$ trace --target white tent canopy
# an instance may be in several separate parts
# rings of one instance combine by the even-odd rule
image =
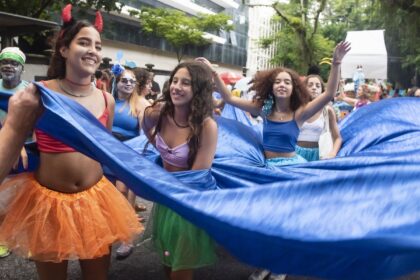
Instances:
[[[358,65],[362,65],[365,78],[370,79],[387,79],[387,53],[384,38],[384,30],[368,30],[366,31],[351,31],[347,32],[346,41],[351,42],[351,49],[347,55],[344,58],[342,62],[342,78],[352,78],[357,66]]]

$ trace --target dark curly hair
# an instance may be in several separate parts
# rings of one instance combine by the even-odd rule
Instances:
[[[134,71],[136,77],[137,83],[137,93],[140,95],[147,85],[147,81],[151,80],[152,79],[151,74],[150,72],[144,69],[140,68],[139,68]]]
[[[172,102],[170,94],[170,86],[172,83],[173,77],[178,70],[184,68],[188,71],[191,77],[191,84],[193,95],[190,105],[190,113],[188,117],[188,125],[191,130],[188,140],[189,151],[188,160],[189,169],[191,168],[195,159],[198,150],[200,146],[200,142],[199,141],[202,130],[203,121],[208,117],[212,117],[213,108],[212,95],[213,90],[212,83],[212,75],[209,68],[201,63],[197,62],[185,62],[178,65],[171,73],[169,81],[169,86],[163,92],[162,97],[157,100],[151,107],[163,104],[159,118],[151,139],[155,139],[157,133],[161,130],[163,118],[167,116],[174,118],[174,105]]]
[[[54,53],[53,53],[49,67],[47,73],[48,79],[54,79],[58,78],[61,79],[65,78],[66,72],[66,61],[59,51],[63,47],[69,47],[72,41],[82,28],[87,27],[93,27],[92,23],[84,20],[77,21],[72,18],[72,21],[64,25],[61,29],[56,36],[55,41]]]
[[[251,89],[256,91],[254,98],[255,101],[264,102],[271,94],[274,102],[273,107],[274,109],[275,99],[272,92],[274,83],[276,78],[279,73],[284,72],[288,73],[291,77],[293,86],[290,103],[290,108],[293,112],[303,105],[307,104],[311,98],[309,93],[305,85],[301,81],[299,75],[294,71],[290,69],[281,67],[259,72],[255,76],[253,85]]]

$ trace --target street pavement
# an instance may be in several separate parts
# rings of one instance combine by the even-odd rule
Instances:
[[[166,280],[158,255],[153,250],[149,244],[138,241],[132,254],[127,258],[123,260],[115,260],[115,251],[118,246],[116,244],[113,248],[111,265],[109,275],[109,280]],[[255,269],[238,261],[221,248],[217,248],[219,258],[218,262],[212,266],[196,270],[194,280],[246,280]],[[0,260],[0,280],[38,280],[35,266],[33,262],[18,257],[12,254],[10,256]],[[74,280],[81,279],[81,274],[79,265],[77,261],[70,261],[68,270],[69,280]],[[139,201],[147,206],[147,211],[140,214],[148,220],[152,206],[152,203],[139,199]],[[397,279],[400,280],[420,280],[420,272]],[[287,276],[287,280],[316,280],[315,278],[291,276]]]

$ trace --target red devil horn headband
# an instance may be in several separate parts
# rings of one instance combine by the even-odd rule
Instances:
[[[71,25],[71,23],[73,20],[71,13],[72,8],[72,4],[68,4],[63,8],[61,17],[62,15],[63,26],[66,26],[67,24]],[[103,28],[103,21],[101,13],[98,11],[97,10],[96,15],[94,26],[99,32],[102,32]]]
[[[97,29],[99,33],[101,33],[103,29],[103,21],[102,16],[99,10],[98,12],[97,10],[96,15],[95,21],[94,25],[96,29]]]
[[[62,19],[64,24],[70,22],[72,18],[71,12],[72,6],[73,5],[69,4],[65,6],[62,11]]]

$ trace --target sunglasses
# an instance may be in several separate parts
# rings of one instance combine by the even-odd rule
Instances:
[[[136,80],[134,79],[121,78],[120,81],[121,82],[125,84],[129,83],[130,82],[131,84],[135,84],[136,82]]]

